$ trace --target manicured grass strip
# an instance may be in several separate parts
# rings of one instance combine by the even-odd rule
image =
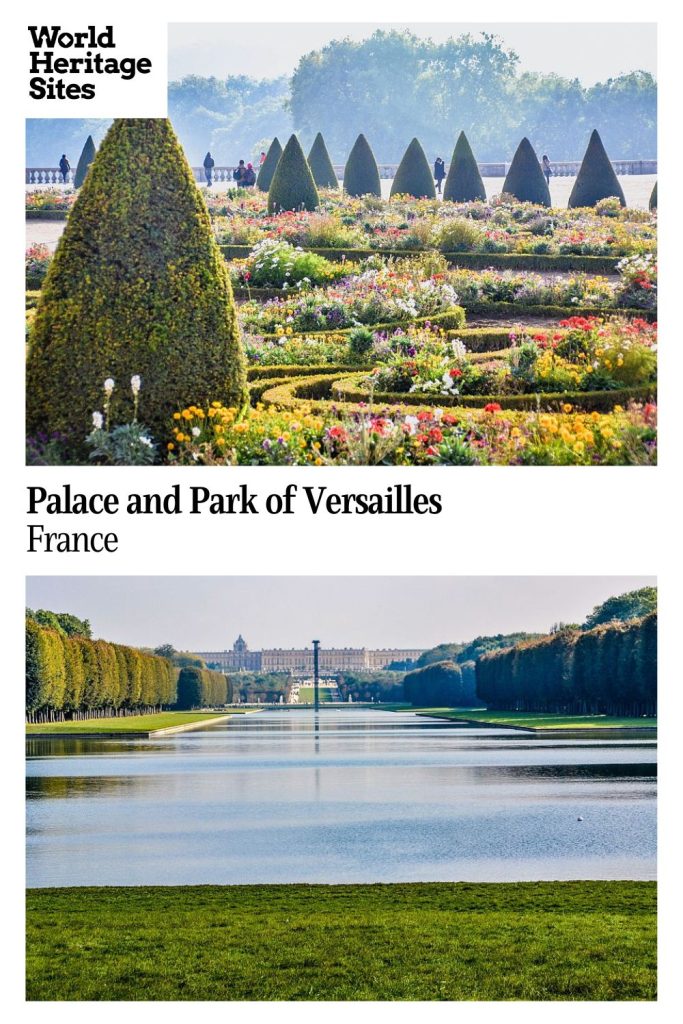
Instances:
[[[299,699],[301,703],[314,703],[314,687],[300,687],[299,692]],[[332,703],[331,691],[327,688],[320,687],[319,692],[319,697],[320,703]]]
[[[627,717],[600,715],[570,716],[520,712],[464,711],[440,709],[425,709],[421,712],[429,717],[435,717],[452,720],[475,722],[485,724],[522,727],[539,730],[552,729],[604,729],[608,728],[621,729],[657,729],[657,718]]]
[[[653,1000],[656,996],[656,885],[652,882],[582,882],[312,886],[296,885],[38,889],[27,892],[27,998],[31,1000]]]
[[[118,717],[40,724],[26,724],[26,735],[39,734],[70,735],[120,732],[121,733],[145,733],[159,729],[171,728],[224,717],[226,713],[182,712],[163,712],[163,713],[123,717]],[[244,713],[230,709],[230,714]]]

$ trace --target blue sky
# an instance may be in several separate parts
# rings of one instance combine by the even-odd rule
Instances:
[[[169,24],[169,78],[174,80],[189,74],[220,77],[242,74],[257,78],[272,78],[291,73],[302,55],[333,40],[348,36],[356,41],[365,38],[378,28],[401,30],[407,28],[417,35],[438,41],[467,32],[475,34],[485,31],[500,35],[507,46],[519,53],[521,70],[546,72],[579,79],[585,86],[638,69],[656,73],[656,25],[652,23],[499,23],[495,22],[457,23],[368,22],[364,23],[264,23],[254,24]]]
[[[450,577],[292,577],[53,576],[27,578],[27,605],[89,618],[95,635],[107,640],[141,646],[156,646],[168,641],[180,650],[226,649],[241,631],[251,648],[307,646],[314,636],[326,646],[429,647],[442,642],[468,640],[479,635],[520,630],[546,632],[556,621],[579,622],[606,597],[655,583],[654,577],[508,576]]]

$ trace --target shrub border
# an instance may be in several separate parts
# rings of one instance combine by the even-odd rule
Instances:
[[[595,256],[576,254],[557,254],[483,253],[442,251],[434,247],[426,249],[383,249],[338,247],[311,247],[304,245],[300,247],[308,252],[325,257],[332,262],[340,262],[343,257],[352,262],[377,255],[398,258],[407,258],[426,253],[441,253],[450,265],[473,269],[501,268],[506,269],[591,272],[600,274],[615,273],[617,264],[625,256]],[[247,258],[253,249],[251,245],[223,243],[219,246],[226,260]]]
[[[271,386],[261,393],[260,398],[265,404],[292,409],[304,404],[316,413],[329,413],[332,407],[339,411],[376,410],[393,406],[395,411],[413,410],[417,407],[432,409],[437,407],[459,408],[483,412],[485,404],[496,402],[505,410],[511,412],[545,411],[556,412],[555,406],[570,404],[579,412],[611,412],[616,404],[624,405],[633,400],[656,399],[656,385],[647,385],[615,391],[591,392],[571,392],[542,395],[543,405],[539,407],[540,396],[531,395],[509,396],[428,396],[415,393],[411,395],[375,394],[371,403],[367,400],[369,395],[351,390],[360,372],[352,378],[339,379],[334,372],[271,380]],[[322,395],[337,387],[343,390],[346,384],[348,389],[338,402],[331,398],[323,399]],[[302,387],[322,393],[302,397],[296,393]]]
[[[25,211],[25,220],[32,220],[65,221],[70,211],[61,209],[55,210],[40,210],[28,207]]]

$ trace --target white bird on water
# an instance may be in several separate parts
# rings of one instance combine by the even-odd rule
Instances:
[[[577,819],[578,822],[580,822],[584,820],[582,816],[578,816]]]

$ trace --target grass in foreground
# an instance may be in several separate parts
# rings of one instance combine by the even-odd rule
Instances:
[[[444,883],[330,886],[293,885],[32,889],[27,892],[27,999],[32,1000],[653,1000],[656,996],[656,883],[619,881],[485,884]]]
[[[451,720],[465,720],[484,724],[503,725],[512,725],[542,730],[548,729],[633,728],[657,728],[657,718],[623,717],[600,715],[571,716],[518,712],[504,712],[437,709],[413,709],[430,716]]]
[[[116,717],[67,722],[26,725],[26,734],[49,733],[57,735],[86,734],[119,732],[123,733],[148,732],[157,729],[169,728],[222,717],[225,713],[193,712],[161,712],[163,713],[124,717]],[[238,713],[230,709],[229,714]]]

